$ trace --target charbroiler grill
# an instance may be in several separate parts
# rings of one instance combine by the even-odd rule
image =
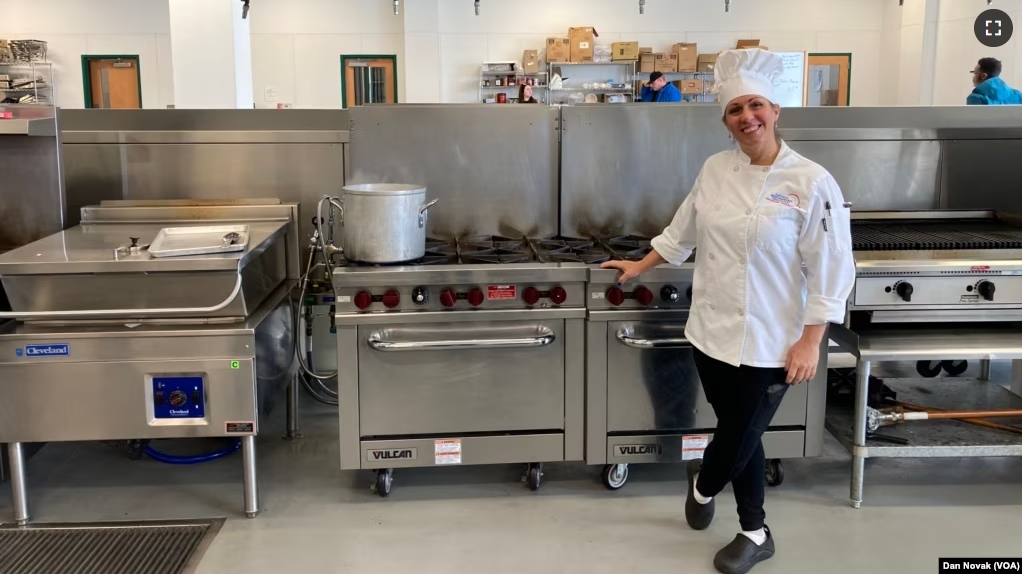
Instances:
[[[586,263],[594,254],[592,242],[557,238],[516,238],[485,236],[446,241],[429,239],[424,258],[397,265],[366,265],[340,260],[332,273],[338,353],[338,390],[341,469],[375,469],[377,494],[385,497],[391,490],[394,469],[405,467],[527,463],[526,481],[533,490],[540,486],[543,462],[584,460],[584,338]]]
[[[865,458],[917,456],[937,457],[1022,455],[1022,445],[1009,436],[989,428],[951,423],[914,423],[943,425],[931,433],[920,425],[908,436],[887,435],[904,444],[885,442],[868,427],[870,374],[873,362],[896,361],[983,361],[983,372],[988,374],[990,359],[1022,359],[1022,218],[1015,214],[993,211],[925,211],[917,212],[853,212],[851,232],[857,274],[845,324],[831,329],[831,339],[857,358],[856,374],[857,380],[854,411],[837,404],[828,406],[827,427],[852,453],[851,504],[858,509],[862,501]],[[899,388],[897,399],[915,404],[948,403],[931,406],[954,410],[1020,408],[1019,398],[999,386],[984,387],[977,397],[969,397],[971,383],[956,400],[950,386],[943,393],[911,386]]]

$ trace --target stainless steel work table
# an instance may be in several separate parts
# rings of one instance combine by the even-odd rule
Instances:
[[[828,421],[828,427],[837,439],[845,445],[853,457],[850,495],[853,508],[859,508],[863,499],[865,458],[874,457],[911,457],[1022,456],[1022,437],[979,427],[942,433],[930,441],[914,433],[916,444],[881,446],[867,443],[867,426],[869,379],[873,363],[888,361],[953,360],[1022,360],[1022,331],[1017,324],[992,323],[985,328],[921,328],[918,323],[912,328],[895,328],[858,334],[843,326],[831,325],[830,339],[857,358],[856,374],[857,378],[852,431]],[[986,385],[979,390],[966,388],[962,396],[956,395],[956,409],[988,408],[1005,409],[1022,408],[1022,398],[999,385]],[[939,397],[943,387],[968,385],[967,379],[951,382],[927,381],[925,395]],[[916,429],[921,425],[961,425],[968,427],[967,423],[944,421],[918,421],[904,424]]]

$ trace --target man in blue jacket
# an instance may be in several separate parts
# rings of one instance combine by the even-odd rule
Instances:
[[[1022,92],[1010,87],[999,77],[1002,70],[1002,65],[1000,61],[994,58],[981,58],[973,71],[974,89],[967,98],[967,105],[1015,105],[1022,104]]]
[[[640,95],[641,102],[681,102],[681,93],[673,84],[669,83],[661,72],[652,72],[650,76],[649,82],[643,86]]]

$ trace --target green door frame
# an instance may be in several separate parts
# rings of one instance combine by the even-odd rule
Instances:
[[[394,65],[394,87],[393,94],[394,102],[398,104],[398,68],[396,55],[340,55],[341,73],[342,108],[347,109],[346,63],[350,60],[373,59],[387,59],[392,61]]]
[[[82,55],[81,59],[82,65],[82,73],[85,103],[85,108],[89,109],[93,108],[92,103],[91,76],[89,68],[90,61],[97,60],[133,60],[135,61],[139,84],[138,94],[139,100],[139,107],[143,109],[141,70],[140,55]]]
[[[846,93],[847,107],[851,107],[851,89],[852,81],[851,83],[852,71],[852,53],[809,53],[806,62],[808,68],[808,57],[815,56],[822,56],[824,57],[833,56],[848,57],[848,83]]]

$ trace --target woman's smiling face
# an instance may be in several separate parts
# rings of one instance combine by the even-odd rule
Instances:
[[[737,142],[744,147],[756,147],[762,144],[766,138],[774,138],[774,130],[780,111],[779,106],[770,103],[766,98],[756,95],[737,97],[729,103],[725,110],[724,121],[727,128]]]

